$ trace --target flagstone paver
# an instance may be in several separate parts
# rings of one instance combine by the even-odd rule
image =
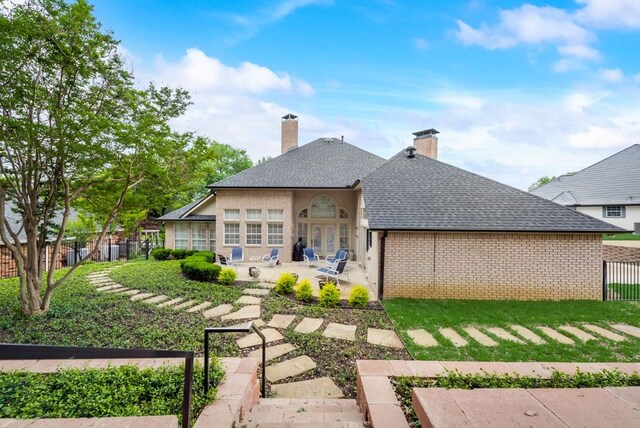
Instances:
[[[245,319],[260,318],[260,309],[261,309],[259,305],[249,305],[243,307],[237,311],[230,313],[221,317],[222,320],[238,320]]]
[[[199,304],[188,309],[187,310],[188,313],[193,313],[204,309],[212,305],[212,303],[207,301],[206,301]]]
[[[266,289],[271,289],[275,288],[275,283],[260,283],[255,286]]]
[[[271,390],[277,398],[303,398],[326,399],[343,398],[342,392],[333,381],[330,377],[322,377],[303,381],[272,385]]]
[[[612,326],[613,328],[629,335],[633,336],[637,338],[640,338],[640,328],[637,327],[624,324],[613,324]]]
[[[528,341],[538,345],[541,344],[546,344],[545,340],[532,331],[520,325],[511,325],[510,327],[521,336]]]
[[[258,297],[245,295],[239,298],[235,303],[237,304],[246,305],[252,305],[261,304],[262,299]]]
[[[145,299],[149,297],[153,296],[153,293],[139,293],[141,294],[136,294],[130,297],[131,302],[132,301],[135,301]]]
[[[175,311],[180,310],[186,308],[195,304],[197,302],[194,300],[189,300],[185,302],[184,302],[173,307],[172,309],[177,310]]]
[[[576,327],[568,325],[563,325],[558,327],[558,329],[562,330],[575,336],[583,342],[586,342],[590,340],[597,340],[597,338],[586,332]]]
[[[262,344],[262,340],[257,333],[252,333],[236,341],[237,345],[242,349]],[[267,328],[260,331],[265,337],[265,343],[269,343],[284,339],[281,333],[277,330],[272,328]]]
[[[485,346],[491,347],[499,345],[498,343],[488,336],[476,328],[474,327],[466,327],[462,329],[464,329],[466,333],[479,343]]]
[[[490,333],[501,339],[509,341],[520,344],[524,344],[525,342],[517,337],[506,330],[502,328],[498,327],[490,327],[485,329]]]
[[[154,304],[159,303],[168,299],[169,299],[169,296],[163,295],[160,295],[156,296],[146,300],[144,300],[144,303],[150,304]]]
[[[119,284],[115,284],[111,285],[98,288],[95,290],[101,292],[109,290],[116,288],[122,288],[123,286]]]
[[[302,333],[307,334],[312,333],[319,329],[322,325],[325,319],[319,318],[314,318],[304,317],[298,324],[295,328],[294,331],[298,333]]]
[[[308,371],[316,368],[316,364],[309,356],[304,355],[299,357],[284,361],[267,367],[265,371],[267,379],[271,382],[276,382],[289,377],[297,376]]]
[[[245,288],[242,294],[249,295],[260,297],[267,295],[270,291],[269,289],[264,289],[260,288],[256,289],[252,288]]]
[[[130,289],[132,290],[128,290],[121,293],[123,295],[129,295],[131,296],[140,293],[140,290],[134,289]]]
[[[582,324],[583,328],[588,329],[588,330],[606,338],[613,341],[620,342],[627,339],[623,336],[618,334],[611,331],[595,325],[589,324]]]
[[[238,328],[242,328],[247,327],[248,323],[251,321],[256,328],[260,328],[266,325],[262,319],[252,319],[241,323],[229,326],[228,327]]]
[[[326,337],[340,339],[344,340],[355,341],[355,335],[357,327],[353,325],[348,325],[336,323],[329,323],[324,331],[323,336]]]
[[[439,345],[437,341],[430,333],[423,329],[417,329],[413,330],[407,330],[407,334],[417,345],[425,347],[433,347]]]
[[[267,347],[266,350],[265,356],[266,361],[277,358],[290,352],[298,348],[290,343],[284,343],[278,345]],[[258,348],[257,350],[251,351],[248,355],[248,357],[255,358],[261,358],[262,354],[262,349]]]
[[[549,327],[545,326],[539,326],[540,330],[546,335],[552,339],[564,344],[571,345],[575,344],[574,340],[564,335]]]
[[[106,293],[118,293],[123,292],[128,290],[130,289],[122,286],[121,286],[117,288],[114,288],[104,291]]]
[[[404,345],[394,330],[378,329],[372,328],[368,328],[367,335],[367,342],[376,345],[401,349],[403,349]]]
[[[462,337],[458,332],[451,328],[440,328],[439,331],[445,338],[452,342],[455,347],[463,347],[468,344],[467,340]]]
[[[222,304],[207,310],[202,313],[203,316],[208,319],[211,318],[221,316],[230,313],[233,308],[233,305],[229,304]]]
[[[292,323],[295,318],[295,315],[274,314],[271,320],[267,324],[267,326],[281,329],[285,329]]]
[[[166,301],[156,306],[159,308],[167,306],[171,306],[183,301],[185,299],[181,297],[177,297],[179,298],[172,299],[168,301]]]

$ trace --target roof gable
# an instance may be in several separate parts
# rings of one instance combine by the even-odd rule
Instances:
[[[301,146],[292,149],[277,157],[208,186],[213,189],[218,188],[347,188],[382,164],[385,160],[378,156],[338,139],[332,138],[320,138]]]
[[[403,150],[361,181],[370,229],[379,230],[389,229],[404,230],[497,231],[549,232],[571,232],[616,233],[622,229],[536,196],[492,180],[418,154],[409,159]]]

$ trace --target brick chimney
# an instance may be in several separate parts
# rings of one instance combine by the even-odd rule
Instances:
[[[290,149],[298,147],[298,117],[290,113],[282,117],[282,124],[281,147],[281,153],[283,154],[290,150]]]
[[[438,138],[436,136],[439,132],[433,128],[413,133],[414,137],[414,145],[417,153],[431,158],[433,159],[437,159]]]

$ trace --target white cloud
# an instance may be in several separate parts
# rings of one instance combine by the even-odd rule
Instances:
[[[427,50],[429,46],[429,44],[426,39],[422,38],[417,38],[415,41],[415,45],[418,50]]]
[[[591,25],[601,28],[611,28],[616,29],[623,28],[636,29],[640,28],[640,1],[636,0],[576,0],[578,4],[585,5],[576,14],[578,20]]]
[[[592,60],[600,60],[600,53],[595,49],[591,47],[585,45],[577,44],[572,45],[566,45],[558,47],[558,52],[563,55],[578,58]]]
[[[607,82],[614,83],[619,83],[623,81],[625,77],[622,71],[618,68],[614,69],[609,69],[603,68],[605,69],[600,69],[600,75],[603,80]]]

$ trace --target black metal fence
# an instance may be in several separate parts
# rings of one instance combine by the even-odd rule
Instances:
[[[640,261],[625,262],[611,261],[603,261],[603,300],[640,300]]]

